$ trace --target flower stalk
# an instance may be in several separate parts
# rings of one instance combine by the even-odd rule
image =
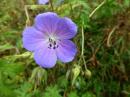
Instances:
[[[89,18],[91,18],[96,12],[98,10],[106,3],[106,0],[105,0],[100,4],[90,13]]]
[[[85,69],[86,71],[87,69],[86,62],[84,56],[84,21],[82,21],[82,46],[81,57],[82,57]]]

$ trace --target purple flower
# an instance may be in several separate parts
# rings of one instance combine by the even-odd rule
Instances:
[[[50,0],[38,0],[38,4],[47,4],[49,1]]]
[[[32,27],[27,27],[23,32],[23,44],[24,48],[25,48],[30,51],[34,52],[34,58],[37,64],[38,64],[42,67],[47,68],[51,68],[55,66],[57,60],[59,60],[65,63],[65,62],[69,62],[73,60],[75,55],[76,55],[77,50],[75,44],[70,40],[68,40],[72,38],[76,35],[77,31],[77,27],[76,24],[71,21],[71,19],[64,17],[66,18],[61,18],[55,13],[51,12],[48,12],[44,13],[37,15],[35,19],[34,24]]]

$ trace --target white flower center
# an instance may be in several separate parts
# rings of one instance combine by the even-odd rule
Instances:
[[[59,45],[57,43],[58,39],[54,36],[50,36],[48,40],[49,43],[48,48],[51,49],[55,49],[59,47]]]

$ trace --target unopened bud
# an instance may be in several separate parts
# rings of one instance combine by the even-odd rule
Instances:
[[[85,77],[89,79],[90,77],[91,79],[92,74],[90,70],[88,69],[87,69],[84,74],[85,74]]]
[[[80,73],[80,69],[81,67],[77,65],[75,65],[75,66],[72,70],[73,75],[72,84],[73,85],[74,84],[76,79],[79,75]]]

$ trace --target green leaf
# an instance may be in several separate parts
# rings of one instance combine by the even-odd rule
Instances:
[[[50,86],[46,88],[45,92],[43,97],[62,97],[59,93],[60,91],[56,85],[54,86]]]
[[[68,94],[68,97],[79,97],[75,91],[71,92]]]
[[[68,81],[66,77],[64,76],[60,76],[62,77],[59,77],[57,82],[59,87],[63,88],[67,88],[68,84]]]
[[[81,96],[83,97],[97,97],[92,93],[90,92],[86,92],[86,93]]]
[[[11,45],[7,43],[8,44],[3,45],[0,45],[0,52],[2,52],[6,50],[8,50],[13,48],[15,47]]]
[[[31,94],[32,96],[32,91],[31,91],[33,86],[32,85],[32,84],[28,82],[24,82],[24,84],[22,84],[20,88],[16,89],[15,92],[18,96],[19,97],[32,97]]]
[[[16,95],[14,91],[12,86],[8,84],[5,83],[7,79],[5,77],[0,70],[0,97],[14,97],[14,95]],[[14,86],[14,85],[13,84],[13,86]]]
[[[17,63],[14,63],[9,61],[5,59],[0,59],[0,71],[10,76],[10,77],[14,77],[15,76],[18,74],[19,74],[24,71],[24,67],[22,63],[21,62]]]

